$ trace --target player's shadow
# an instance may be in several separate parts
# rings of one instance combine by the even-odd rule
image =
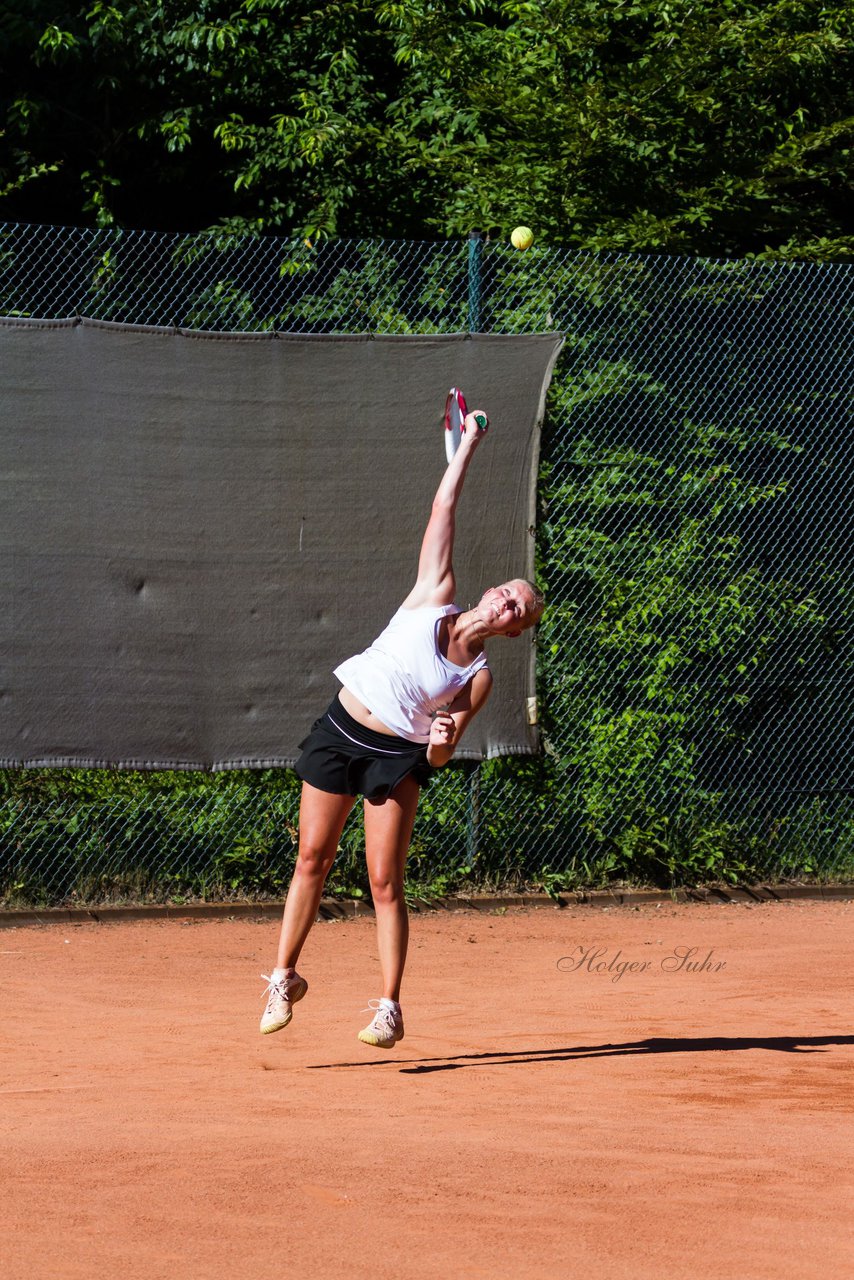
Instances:
[[[787,1053],[815,1053],[831,1046],[854,1045],[854,1035],[814,1036],[654,1038],[624,1043],[513,1051],[497,1050],[430,1058],[404,1060],[386,1059],[361,1062],[318,1064],[309,1069],[322,1069],[381,1066],[396,1066],[401,1073],[424,1074],[431,1072],[456,1070],[476,1066],[506,1066],[568,1061],[592,1058],[678,1053],[733,1052],[754,1049]]]

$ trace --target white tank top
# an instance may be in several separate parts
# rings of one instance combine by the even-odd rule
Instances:
[[[340,682],[390,729],[409,741],[428,743],[433,713],[452,702],[477,671],[487,666],[486,653],[481,653],[467,667],[459,667],[443,656],[439,649],[438,632],[441,619],[462,612],[456,604],[428,606],[413,609],[401,607],[381,634],[366,650],[340,664],[333,672]]]

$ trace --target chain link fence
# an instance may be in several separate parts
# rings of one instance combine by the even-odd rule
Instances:
[[[851,458],[853,266],[587,254],[536,245],[524,254],[473,236],[467,243],[321,242],[0,225],[0,314],[57,318],[78,314],[111,321],[227,331],[423,333],[562,331],[567,339],[549,396],[541,462],[538,572],[549,603],[537,640],[543,756],[448,766],[423,796],[409,866],[413,892],[526,883],[557,890],[627,882],[666,885],[796,878],[841,879],[854,875],[854,815],[852,811]],[[290,772],[226,775],[122,775],[80,770],[0,774],[0,895],[11,904],[198,896],[281,895],[293,866],[298,790]],[[365,891],[359,826],[350,824],[331,884],[340,892]]]

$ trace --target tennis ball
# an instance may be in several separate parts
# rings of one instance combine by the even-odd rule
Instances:
[[[533,233],[530,228],[523,226],[518,226],[512,231],[510,239],[513,246],[519,250],[527,250],[533,242]]]

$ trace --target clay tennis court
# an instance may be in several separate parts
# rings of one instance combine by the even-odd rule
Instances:
[[[312,932],[300,965],[311,987],[287,1031],[265,1038],[256,1031],[278,926],[270,920],[57,925],[2,930],[2,1272],[4,1280],[191,1277],[488,1277],[795,1278],[853,1273],[854,903],[794,901],[761,905],[673,905],[415,915],[404,1002],[407,1037],[392,1054],[369,1049],[354,1038],[377,984],[372,919],[321,923]]]

